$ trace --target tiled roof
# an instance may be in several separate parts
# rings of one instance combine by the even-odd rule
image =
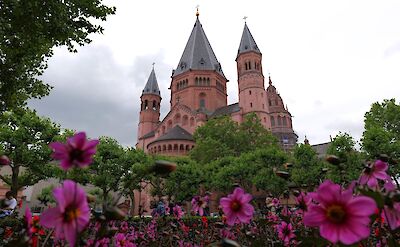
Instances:
[[[328,143],[324,143],[313,145],[311,146],[317,154],[319,158],[324,158],[322,157],[326,156],[327,152],[328,149],[331,143],[332,142],[326,142]]]
[[[241,111],[240,110],[239,103],[235,103],[227,106],[221,107],[215,110],[211,117],[215,117],[225,115],[229,115],[235,112]]]
[[[142,136],[140,139],[147,139],[147,138],[155,136],[155,131],[154,130]]]
[[[177,67],[175,71],[174,69],[173,76],[178,75],[189,70],[212,70],[217,72],[225,78],[221,66],[216,57],[198,18],[197,18],[194,26],[181,58]]]
[[[194,141],[193,137],[189,132],[182,128],[178,125],[176,125],[176,126],[169,130],[167,133],[160,137],[155,140],[154,142],[166,140],[185,140]]]
[[[246,23],[245,24],[238,51],[238,56],[242,53],[250,51],[255,51],[253,52],[261,53],[251,33],[250,32],[248,27]]]
[[[155,94],[160,96],[160,92],[157,81],[154,69],[154,67],[151,72],[149,77],[142,94]]]

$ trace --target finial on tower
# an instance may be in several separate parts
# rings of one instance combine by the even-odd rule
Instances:
[[[272,80],[271,79],[270,72],[268,72],[269,76],[269,85],[272,85]]]
[[[152,63],[152,68],[154,69],[155,62]]]
[[[198,18],[199,14],[199,5],[197,5],[196,8],[196,15]]]
[[[245,22],[246,24],[247,22],[247,18],[249,17],[245,16],[244,15],[243,19]]]
[[[306,134],[305,136],[304,143],[305,145],[309,145],[309,139],[308,141]]]

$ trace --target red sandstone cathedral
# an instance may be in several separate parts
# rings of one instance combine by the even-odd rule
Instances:
[[[292,117],[269,77],[267,90],[265,86],[262,64],[262,55],[246,23],[245,24],[236,59],[238,79],[239,102],[227,105],[227,79],[224,74],[221,65],[218,61],[203,29],[197,13],[196,21],[180,60],[176,69],[172,71],[170,88],[171,96],[169,113],[160,122],[160,113],[161,93],[159,89],[154,69],[151,72],[141,96],[141,107],[136,148],[143,149],[146,153],[173,156],[187,155],[190,150],[196,145],[192,135],[195,130],[209,119],[225,115],[230,116],[234,121],[241,123],[247,113],[256,113],[261,121],[262,125],[276,136],[285,150],[291,149],[297,143],[297,135],[293,132]]]

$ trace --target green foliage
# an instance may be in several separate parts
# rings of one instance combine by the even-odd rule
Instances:
[[[364,159],[363,155],[359,152],[354,147],[356,143],[350,135],[346,133],[339,133],[333,140],[328,149],[327,153],[337,156],[341,162],[341,164],[337,166],[332,165],[327,163],[329,170],[327,174],[327,178],[328,178],[336,183],[344,183],[353,181],[358,179],[363,169],[363,163]]]
[[[191,158],[203,164],[228,156],[233,156],[237,157],[244,153],[253,151],[270,145],[277,146],[277,140],[272,134],[261,125],[261,123],[256,114],[247,114],[243,123],[239,125],[230,118],[228,117],[222,117],[209,120],[206,124],[196,129],[194,136],[196,142],[196,146],[190,153]]]
[[[89,167],[89,177],[90,183],[97,187],[101,189],[103,193],[103,199],[106,199],[110,191],[118,191],[120,188],[121,182],[124,176],[127,176],[129,169],[132,164],[126,162],[125,155],[125,151],[123,147],[115,140],[109,137],[103,137],[99,140],[100,142],[97,146],[97,151],[94,157],[94,161]]]
[[[362,139],[362,147],[369,155],[372,160],[380,154],[386,154],[393,159],[400,159],[400,105],[395,103],[395,99],[388,100],[386,99],[381,103],[377,102],[372,105],[370,111],[365,114],[364,122],[365,128]],[[400,173],[400,169],[391,166],[392,172],[396,174]]]
[[[51,159],[50,157],[51,151],[48,145],[56,139],[59,133],[59,127],[48,119],[37,116],[35,111],[28,109],[16,109],[18,110],[3,112],[0,116],[0,145],[5,154],[13,161],[10,165],[12,172],[10,176],[0,174],[0,178],[7,184],[11,186],[11,190],[15,193],[23,187],[32,185],[43,179],[53,176],[53,166],[49,163]]]
[[[176,171],[172,172],[165,180],[164,189],[165,187],[165,194],[174,199],[175,202],[179,202],[190,201],[193,196],[199,193],[199,189],[204,181],[203,167],[196,163],[196,162],[185,157],[182,157],[172,160],[177,163],[177,167]]]
[[[240,157],[227,157],[217,160],[216,160],[205,166],[206,182],[207,187],[213,190],[224,192],[231,192],[234,185],[238,185],[250,192],[254,186],[259,189],[268,191],[277,195],[287,188],[287,181],[279,177],[275,174],[275,170],[283,168],[282,164],[286,162],[288,158],[285,152],[274,146],[266,146],[265,148],[256,150],[252,152],[243,153]]]
[[[299,144],[294,148],[293,153],[293,167],[291,170],[291,175],[292,181],[296,183],[297,185],[301,185],[305,184],[311,186],[315,186],[319,184],[325,177],[323,170],[323,168],[327,166],[325,163],[318,158],[317,154],[310,145],[303,144]]]
[[[103,5],[100,0],[79,0],[51,1],[31,0],[27,1],[11,0],[2,0],[0,6],[0,112],[24,105],[29,98],[39,98],[48,94],[51,87],[38,78],[47,67],[47,59],[53,55],[53,47],[66,45],[71,52],[76,52],[76,45],[82,46],[91,42],[88,34],[102,33],[103,29],[97,20],[105,21],[107,16],[115,13],[115,9]]]
[[[52,185],[44,188],[43,188],[39,195],[38,194],[37,198],[40,202],[42,204],[45,206],[49,206],[46,204],[50,203],[54,203],[55,201],[55,200],[52,193],[54,188],[54,186]]]

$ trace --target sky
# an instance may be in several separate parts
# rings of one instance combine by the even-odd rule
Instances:
[[[145,1],[120,0],[104,2],[117,8],[116,14],[101,24],[105,29],[103,34],[91,35],[92,43],[78,49],[78,53],[69,53],[66,48],[56,48],[42,79],[54,87],[50,95],[40,100],[32,100],[29,105],[42,116],[49,117],[62,127],[86,132],[90,137],[111,136],[125,146],[135,146],[140,106],[140,96],[150,74],[153,62],[162,97],[161,110],[161,119],[168,113],[169,108],[171,73],[177,66],[196,19],[196,6],[199,5],[200,21],[227,78],[228,104],[238,102],[237,74],[235,61],[244,25],[243,17],[247,16],[247,24],[263,56],[263,70],[266,77],[270,74],[273,82],[293,117],[293,127],[302,143],[306,134],[311,144],[327,142],[339,132],[347,132],[358,141],[362,136],[364,115],[370,108],[372,103],[395,97],[399,103],[400,88],[400,1],[337,0],[333,1],[309,0],[258,1],[252,0],[240,1],[218,0],[159,0]]]

